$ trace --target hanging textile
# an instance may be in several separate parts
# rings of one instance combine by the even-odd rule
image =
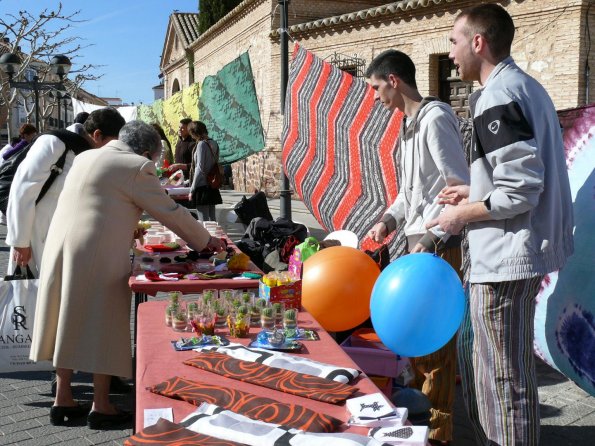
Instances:
[[[264,136],[249,55],[245,52],[237,58],[226,65],[215,76],[208,76],[204,79],[199,104],[200,119],[207,125],[209,136],[218,142],[220,149],[220,162],[225,163],[232,163],[260,151],[264,148]]]
[[[322,226],[328,231],[344,229],[355,232],[360,240],[364,239],[369,229],[378,221],[397,195],[396,144],[402,113],[390,113],[381,103],[375,102],[373,89],[363,80],[354,77],[325,62],[300,46],[296,45],[290,69],[285,108],[282,140],[284,168],[293,188]],[[378,247],[369,240],[362,247],[372,249]]]
[[[591,278],[593,274],[593,254],[595,250],[595,237],[593,229],[595,225],[594,199],[595,183],[595,104],[586,107],[564,110],[558,112],[563,131],[563,137],[571,191],[574,204],[574,253],[561,271],[548,274],[544,279],[541,291],[537,298],[535,317],[535,351],[542,359],[571,379],[587,392],[595,397],[595,298],[595,281]]]

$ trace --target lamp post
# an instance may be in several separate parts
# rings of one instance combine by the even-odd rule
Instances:
[[[289,63],[288,50],[288,5],[291,0],[277,0],[280,7],[280,49],[281,63],[280,72],[281,76],[280,89],[280,105],[281,111],[283,114],[285,110],[286,92],[288,81],[288,67]],[[291,193],[289,180],[282,166],[281,171],[280,209],[280,216],[287,219],[291,220]]]
[[[4,71],[8,76],[9,80],[9,86],[13,88],[17,88],[33,90],[35,99],[35,121],[37,126],[40,127],[39,92],[51,89],[64,89],[62,81],[64,77],[68,74],[72,65],[69,58],[64,55],[59,55],[53,56],[50,62],[50,70],[52,74],[59,76],[60,81],[54,82],[40,81],[36,75],[31,81],[14,81],[13,77],[19,70],[21,63],[20,57],[13,53],[7,53],[0,56],[0,70]]]

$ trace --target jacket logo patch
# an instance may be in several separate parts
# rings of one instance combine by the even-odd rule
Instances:
[[[488,125],[488,129],[495,135],[498,133],[500,126],[500,121],[498,120],[494,120]]]

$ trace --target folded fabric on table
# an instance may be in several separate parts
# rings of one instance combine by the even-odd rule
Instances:
[[[257,363],[236,359],[222,353],[214,352],[202,352],[199,356],[186,360],[184,364],[221,375],[226,377],[295,395],[333,404],[338,404],[344,401],[356,392],[359,388],[312,375],[308,375]]]
[[[282,425],[254,420],[229,410],[225,410],[213,404],[204,403],[198,409],[183,420],[180,424],[191,430],[222,439],[233,441],[240,441],[245,444],[256,446],[379,446],[385,444],[375,439],[361,435],[342,433],[310,433]]]
[[[173,243],[171,244],[148,244],[144,245],[144,247],[147,251],[154,252],[166,252],[178,250],[180,249],[180,247],[177,243]]]
[[[124,441],[124,446],[143,446],[147,445],[158,446],[204,445],[213,446],[240,446],[244,444],[228,440],[223,440],[189,430],[182,426],[161,418],[156,424],[148,427],[130,437]]]
[[[227,387],[213,385],[197,381],[193,381],[178,377],[174,377],[147,389],[152,392],[168,397],[185,401],[197,406],[205,402],[211,403],[258,420],[282,424],[306,431],[315,432],[334,432],[343,422],[325,414],[318,413],[299,405],[282,403],[269,398],[259,396]]]
[[[157,272],[151,271],[145,271],[144,275],[147,280],[152,281],[177,281],[183,278],[183,274],[175,273],[171,273],[161,274]]]
[[[358,370],[350,368],[337,366],[316,361],[302,357],[291,355],[281,352],[273,351],[260,348],[248,348],[240,344],[233,343],[227,346],[197,348],[196,351],[214,351],[226,354],[237,359],[265,364],[266,365],[296,372],[328,379],[346,384],[358,377],[360,373]]]

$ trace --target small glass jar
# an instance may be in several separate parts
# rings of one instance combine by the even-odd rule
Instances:
[[[228,324],[229,332],[231,337],[240,338],[245,338],[249,336],[250,324],[250,314],[245,313],[239,312],[230,313],[228,316]]]
[[[260,321],[262,330],[273,330],[275,326],[274,311],[272,307],[268,306],[269,307],[262,308],[261,311]]]
[[[283,302],[274,302],[276,303],[272,303],[273,313],[274,313],[275,325],[280,326],[282,325],[283,317],[285,309],[285,306]]]
[[[284,311],[283,322],[283,326],[285,330],[295,330],[297,327],[297,310],[295,309],[288,309]]]
[[[171,310],[171,318],[172,328],[176,331],[187,331],[188,327],[188,320],[186,310],[180,305],[174,306]]]

